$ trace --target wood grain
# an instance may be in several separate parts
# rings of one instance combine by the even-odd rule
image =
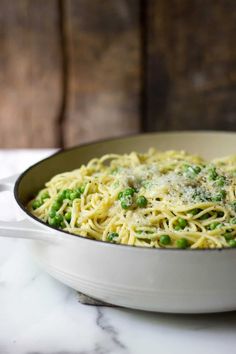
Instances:
[[[236,8],[234,0],[206,0],[150,0],[147,4],[146,34],[147,52],[146,67],[147,67],[145,88],[146,92],[146,119],[144,123],[146,130],[213,129],[236,130],[236,48],[235,44],[236,22]]]
[[[61,79],[62,81],[61,59],[60,40],[58,28],[58,4],[56,0],[47,1],[33,0],[13,1],[1,0],[0,23],[0,147],[52,147],[58,145],[57,123],[60,110],[62,91]]]
[[[48,1],[34,0],[22,0],[16,1],[0,0],[0,147],[43,147],[68,146],[102,138],[122,135],[140,131],[142,127],[146,130],[215,129],[236,130],[236,48],[235,44],[236,22],[236,11],[235,0],[138,0],[52,0]]]
[[[139,18],[140,14],[139,2],[135,0],[112,0],[108,1],[96,0],[91,1],[83,0],[66,0],[64,10],[66,27],[68,70],[68,83],[67,106],[65,128],[65,145],[68,146],[96,139],[130,133],[137,132],[140,126],[139,112],[140,104],[140,73],[141,69],[140,60],[141,51]]]

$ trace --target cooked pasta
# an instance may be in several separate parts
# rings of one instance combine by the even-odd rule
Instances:
[[[151,148],[147,153],[109,154],[93,159],[76,170],[59,174],[52,178],[38,194],[28,205],[30,212],[38,218],[50,225],[76,235],[119,244],[160,248],[211,248],[236,247],[236,155],[206,162],[203,158],[180,151],[172,151],[160,152]]]

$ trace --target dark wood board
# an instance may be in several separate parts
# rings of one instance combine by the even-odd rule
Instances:
[[[64,122],[65,137],[64,141],[67,146],[102,138],[138,132],[140,127],[140,121],[139,117],[141,80],[140,75],[141,65],[140,60],[141,54],[140,31],[140,13],[139,2],[135,0],[113,0],[107,1],[95,0],[91,1],[83,0],[65,0],[64,5],[64,13],[68,66],[68,84],[66,118]]]
[[[234,0],[137,0],[61,0],[39,1],[22,0],[16,1],[0,0],[0,147],[42,147],[69,146],[93,140],[138,132],[142,129],[147,131],[156,130],[209,129],[236,130],[236,49],[235,45],[236,21],[236,4]]]
[[[0,121],[0,147],[53,147],[58,145],[58,118],[60,114],[62,95],[62,84],[61,55],[59,31],[58,2],[54,0],[47,1],[33,0],[16,1],[0,0],[0,7]]]
[[[145,35],[146,51],[145,100],[144,126],[145,130],[213,129],[236,130],[236,48],[235,44],[236,24],[236,4],[234,0],[155,0],[149,0],[147,4],[146,30]]]

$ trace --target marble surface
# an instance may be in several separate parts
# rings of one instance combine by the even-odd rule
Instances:
[[[38,268],[31,256],[28,249],[26,240],[20,240],[0,238],[0,354],[113,354],[184,354],[195,354],[199,353],[208,354],[236,353],[236,313],[205,315],[173,315],[149,313],[118,308],[111,308],[83,305],[78,302],[78,296],[76,292],[53,279]],[[51,150],[1,150],[0,155],[0,178],[19,172],[38,160],[50,154]],[[17,208],[11,195],[5,192],[0,195],[1,220],[12,220],[18,216]]]

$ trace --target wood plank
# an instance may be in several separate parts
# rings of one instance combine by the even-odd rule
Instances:
[[[1,9],[0,14],[0,147],[52,147],[58,145],[58,116],[60,109],[62,92],[61,50],[60,45],[59,22],[58,4],[57,0],[45,1],[36,0],[32,1],[16,1],[0,0]]]
[[[140,105],[140,80],[141,70],[140,59],[141,53],[139,17],[140,13],[139,3],[135,0],[113,0],[107,1],[95,0],[91,1],[83,0],[66,0],[64,12],[65,16],[65,28],[67,41],[68,75],[67,118],[65,124],[65,145],[67,146],[102,138],[137,132],[140,127],[139,111]]]
[[[145,130],[213,129],[236,130],[236,49],[235,44],[236,22],[236,11],[235,0],[221,0],[217,1],[211,0],[206,1],[202,0],[149,0],[148,5],[146,23],[147,60],[146,91],[147,96]]]

